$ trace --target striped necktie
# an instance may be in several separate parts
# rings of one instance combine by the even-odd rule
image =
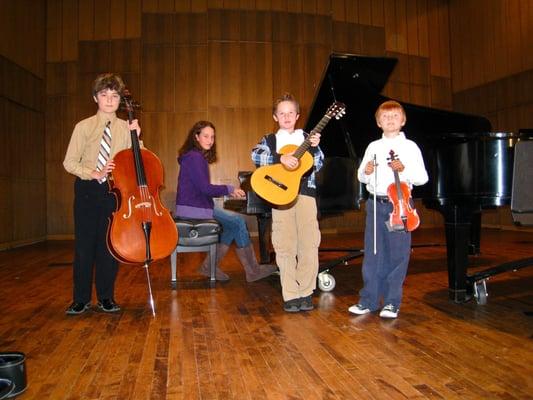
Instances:
[[[101,143],[97,161],[97,165],[96,167],[97,171],[101,171],[104,167],[108,160],[110,156],[111,150],[111,138],[110,121],[107,121],[101,141]],[[102,183],[106,181],[106,177],[104,177],[98,182]]]

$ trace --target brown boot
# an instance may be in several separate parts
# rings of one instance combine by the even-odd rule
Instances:
[[[256,281],[264,278],[270,275],[277,270],[276,265],[258,264],[255,254],[254,248],[251,242],[248,246],[241,248],[236,248],[236,252],[239,259],[244,268],[246,276],[246,281],[251,282]]]
[[[227,281],[230,279],[228,275],[221,270],[219,266],[222,259],[225,256],[229,249],[229,246],[218,242],[216,253],[216,268],[215,279],[218,281]],[[197,271],[201,274],[210,278],[209,256],[208,254],[205,259]]]

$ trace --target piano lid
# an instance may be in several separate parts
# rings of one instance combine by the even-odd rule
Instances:
[[[321,147],[326,156],[355,157],[362,157],[368,143],[381,137],[381,130],[377,127],[374,116],[376,109],[382,102],[391,99],[381,93],[397,63],[397,58],[373,57],[335,53],[330,56],[317,91],[304,129],[308,132],[315,126],[331,104],[335,101],[340,101],[346,104],[346,115],[341,120],[332,120],[322,131]],[[407,122],[404,129],[408,138],[413,138],[423,149],[425,141],[437,134],[454,132],[467,133],[491,131],[491,124],[486,118],[411,104],[399,101],[404,106],[407,116]]]

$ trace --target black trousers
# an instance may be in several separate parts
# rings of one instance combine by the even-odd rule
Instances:
[[[75,302],[87,303],[91,301],[93,274],[95,278],[97,300],[114,299],[114,285],[118,268],[118,263],[108,250],[106,240],[109,218],[116,207],[116,197],[110,193],[107,183],[100,184],[95,180],[88,181],[77,178],[74,185],[75,194],[74,205],[75,241],[75,256],[73,270],[73,298]]]

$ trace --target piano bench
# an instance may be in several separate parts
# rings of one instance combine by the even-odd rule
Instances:
[[[174,289],[177,284],[177,275],[176,271],[177,257],[177,253],[200,252],[207,252],[209,256],[210,276],[210,281],[215,282],[216,262],[216,248],[219,241],[219,236],[222,229],[219,223],[213,219],[187,219],[174,217],[179,236],[177,245],[171,254],[171,284]]]

